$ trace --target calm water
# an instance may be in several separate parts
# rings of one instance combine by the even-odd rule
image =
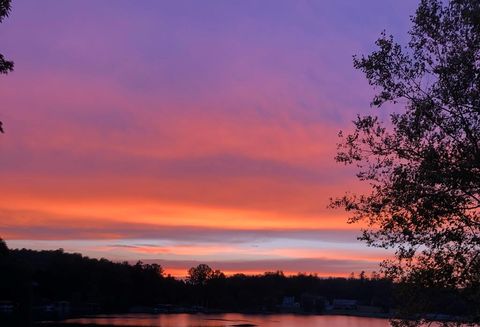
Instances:
[[[282,315],[254,315],[232,314],[207,315],[197,314],[176,314],[156,315],[134,314],[136,315],[106,316],[101,316],[89,318],[73,319],[66,321],[68,322],[86,324],[111,325],[118,326],[138,326],[161,327],[215,327],[240,326],[243,324],[251,324],[266,327],[309,327],[314,326],[337,327],[385,327],[389,326],[388,320],[382,319],[357,317],[337,316],[312,316]]]

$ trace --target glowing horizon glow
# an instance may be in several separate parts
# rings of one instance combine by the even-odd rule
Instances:
[[[0,235],[12,248],[57,249],[120,261],[158,262],[172,275],[184,277],[189,266],[204,262],[229,274],[283,270],[287,274],[303,272],[327,276],[348,276],[351,272],[372,271],[390,252],[368,248],[356,239],[364,225],[348,225],[346,213],[327,208],[330,197],[368,189],[354,180],[354,170],[334,163],[338,130],[348,129],[357,113],[367,112],[372,91],[361,74],[352,68],[351,54],[370,52],[374,40],[384,28],[402,38],[408,28],[408,18],[417,2],[373,0],[368,2],[306,1],[143,1],[141,6],[128,1],[68,2],[57,0],[42,3],[31,0],[15,3],[11,16],[0,25],[3,54],[15,61],[15,72],[0,78],[1,118],[7,133],[0,136]]]

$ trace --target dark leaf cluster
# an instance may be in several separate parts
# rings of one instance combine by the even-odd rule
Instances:
[[[11,10],[11,0],[0,0],[0,24],[8,16]],[[0,74],[6,74],[12,71],[14,66],[13,62],[6,59],[5,58],[1,53],[0,56]]]

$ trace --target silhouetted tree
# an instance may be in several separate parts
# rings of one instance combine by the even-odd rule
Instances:
[[[219,270],[215,270],[205,264],[199,264],[198,266],[192,267],[188,270],[187,283],[188,286],[195,303],[209,308],[212,307],[221,307],[227,292],[225,290],[225,281],[226,277],[224,273]]]
[[[11,0],[0,0],[0,24],[8,16],[11,10]],[[5,59],[5,58],[1,53],[0,56],[0,74],[6,74],[12,71],[14,66],[13,62]],[[2,126],[3,124],[0,120],[0,132],[3,133],[4,131]]]
[[[0,257],[4,257],[4,256],[8,255],[9,250],[8,249],[6,242],[1,238],[0,239]]]
[[[449,304],[462,303],[469,308],[469,318],[472,323],[480,323],[480,0],[422,0],[412,20],[409,45],[404,48],[384,33],[376,42],[378,49],[368,56],[354,57],[354,67],[364,72],[369,82],[377,91],[371,106],[380,107],[387,103],[404,108],[390,115],[389,123],[382,123],[377,116],[371,115],[356,118],[354,132],[345,136],[341,134],[342,140],[336,160],[346,164],[354,164],[359,167],[358,178],[371,184],[371,192],[363,195],[349,194],[332,202],[333,206],[343,207],[352,214],[349,222],[365,221],[370,228],[363,231],[362,239],[372,246],[393,248],[396,254],[395,259],[383,262],[383,271],[401,285],[405,298],[411,299],[410,313],[431,313],[439,290],[457,295],[456,300]]]
[[[11,10],[11,0],[0,0],[0,24],[8,16]],[[9,72],[13,71],[13,69],[14,65],[12,61],[6,60],[4,56],[0,53],[0,73],[2,74],[6,74]]]
[[[195,285],[205,285],[207,281],[211,279],[214,275],[215,272],[212,268],[205,264],[200,264],[196,267],[193,267],[188,270],[188,275],[187,280],[190,284]]]

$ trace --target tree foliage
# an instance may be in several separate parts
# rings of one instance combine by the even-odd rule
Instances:
[[[369,193],[359,195],[349,194],[332,202],[333,206],[342,207],[352,214],[348,222],[366,222],[368,226],[363,232],[362,239],[372,246],[395,249],[395,259],[383,262],[384,272],[391,278],[407,287],[404,292],[413,301],[409,312],[421,315],[431,310],[425,289],[457,289],[465,305],[471,307],[469,321],[480,324],[480,0],[422,0],[413,16],[409,45],[401,46],[384,32],[376,42],[378,49],[369,55],[354,58],[354,66],[365,73],[367,80],[377,90],[371,105],[379,108],[388,103],[403,108],[392,114],[385,124],[376,115],[358,116],[353,133],[346,135],[340,134],[342,139],[336,159],[341,163],[357,165],[358,169],[357,177],[371,186]],[[422,289],[422,294],[414,289]]]
[[[6,243],[3,239],[0,238],[0,258],[8,255],[9,250]]]
[[[8,16],[11,10],[11,0],[0,0],[0,24]],[[14,64],[13,62],[6,59],[5,58],[1,53],[0,55],[0,74],[6,74],[12,71],[13,71]],[[3,123],[0,120],[0,133],[4,133],[2,126]]]
[[[8,16],[11,10],[11,0],[0,0],[0,24]],[[6,59],[5,58],[1,53],[0,56],[0,74],[6,74],[12,71],[14,66],[13,62]]]
[[[222,272],[218,270],[214,270],[209,266],[205,264],[200,264],[195,267],[191,267],[188,271],[188,275],[187,280],[190,284],[199,286],[204,285],[209,281],[214,279],[221,278],[225,278],[225,276]]]

